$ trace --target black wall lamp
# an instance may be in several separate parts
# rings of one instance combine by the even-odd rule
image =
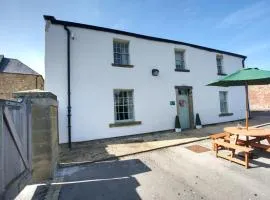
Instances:
[[[152,75],[154,76],[158,76],[159,74],[159,70],[157,69],[152,69]]]

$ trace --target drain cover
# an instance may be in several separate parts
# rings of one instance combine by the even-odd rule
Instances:
[[[199,145],[193,145],[186,147],[186,148],[196,153],[201,153],[205,152],[210,151],[210,149]]]

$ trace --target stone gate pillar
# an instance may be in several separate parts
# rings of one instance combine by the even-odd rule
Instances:
[[[57,97],[53,93],[40,90],[31,90],[25,91],[17,92],[13,94],[15,98],[30,98],[32,106],[31,113],[32,111],[32,182],[34,183],[44,181],[53,178],[57,166],[58,158],[58,106]]]

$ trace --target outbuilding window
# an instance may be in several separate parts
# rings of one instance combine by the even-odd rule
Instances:
[[[225,114],[228,113],[228,92],[226,91],[221,91],[219,92],[220,104],[220,110],[221,114]]]
[[[118,40],[114,40],[113,43],[114,59],[114,64],[117,65],[129,65],[129,43],[128,41]]]
[[[134,113],[133,94],[133,90],[125,90],[119,89],[121,90],[116,89],[115,91],[114,89],[114,103],[115,121],[118,122],[133,121],[134,119]]]

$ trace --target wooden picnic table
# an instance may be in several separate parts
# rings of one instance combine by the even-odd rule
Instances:
[[[235,144],[243,144],[247,146],[250,146],[254,148],[258,148],[266,150],[268,152],[270,152],[270,129],[256,128],[249,128],[248,130],[245,128],[231,127],[228,127],[224,128],[224,130],[225,132],[231,134],[229,135],[234,135],[236,136],[233,142]],[[268,142],[268,144],[261,144],[261,141],[266,139]],[[245,136],[246,138],[246,140],[239,139],[239,136]],[[252,137],[252,139],[249,138]]]
[[[221,157],[245,166],[247,169],[249,166],[249,158],[253,158],[252,151],[255,148],[263,149],[267,152],[270,152],[270,130],[261,128],[250,128],[248,129],[240,127],[225,127],[223,133],[217,133],[210,136],[211,140],[212,138],[213,149],[216,153],[216,157]],[[224,148],[232,152],[230,155],[224,155],[219,153],[219,150],[222,150]],[[236,157],[235,156],[236,151],[244,153],[244,160]],[[267,140],[268,144],[261,143],[262,140]],[[243,135],[246,138],[243,140]],[[242,136],[240,139],[239,136]]]

